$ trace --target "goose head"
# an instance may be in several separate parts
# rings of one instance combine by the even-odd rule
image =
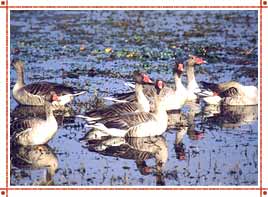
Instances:
[[[148,75],[142,72],[136,71],[133,73],[134,80],[136,83],[143,84],[153,84],[153,82]]]
[[[160,96],[161,92],[161,91],[165,86],[165,85],[164,81],[163,81],[159,79],[157,79],[155,83],[155,88],[158,96]]]
[[[174,70],[173,68],[173,73],[178,73],[176,74],[181,75],[182,74],[184,70],[184,66],[182,62],[183,61],[176,60]]]
[[[11,65],[13,65],[17,73],[19,73],[23,72],[24,68],[24,66],[23,62],[19,60],[16,60],[12,62]]]
[[[188,65],[191,66],[199,65],[208,63],[200,57],[198,57],[193,55],[189,55],[189,57],[187,61],[188,61]]]
[[[51,91],[51,97],[52,101],[58,101],[59,99],[58,95],[53,91],[52,93]]]
[[[59,101],[60,99],[56,92],[55,91],[51,91],[46,97],[46,100],[51,103],[53,103],[55,101]]]

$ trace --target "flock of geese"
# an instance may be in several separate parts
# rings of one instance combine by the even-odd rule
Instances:
[[[91,129],[90,134],[98,139],[104,136],[121,137],[149,137],[160,136],[167,130],[168,124],[168,112],[171,110],[176,110],[180,109],[189,102],[195,101],[200,98],[208,105],[233,106],[258,105],[258,89],[254,86],[245,86],[237,82],[233,81],[218,84],[205,82],[197,82],[195,78],[194,66],[207,63],[201,57],[190,55],[187,61],[177,60],[173,69],[173,73],[175,82],[175,89],[167,86],[163,80],[159,79],[153,81],[145,72],[136,71],[132,74],[136,85],[129,84],[134,90],[131,92],[117,94],[104,99],[113,100],[115,104],[89,111],[82,115],[76,116],[83,119],[88,123],[85,125]],[[60,84],[48,82],[39,82],[28,84],[24,84],[24,65],[22,61],[14,61],[12,64],[15,68],[17,75],[17,80],[13,90],[13,96],[17,103],[21,105],[32,106],[44,106],[46,113],[46,118],[19,119],[11,123],[11,142],[15,144],[26,146],[40,145],[47,144],[57,132],[58,124],[53,113],[54,110],[71,102],[75,97],[86,93],[86,91],[67,86]],[[182,82],[181,77],[186,66],[187,85],[186,88]]]

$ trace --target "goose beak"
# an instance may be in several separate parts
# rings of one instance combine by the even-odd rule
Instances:
[[[196,64],[201,65],[201,64],[205,64],[208,62],[202,59],[204,58],[194,56],[194,57]]]
[[[149,84],[153,84],[153,82],[148,75],[144,75],[144,79],[143,80],[144,82]]]
[[[201,64],[206,64],[207,62],[201,58],[196,58],[196,63],[200,65]]]
[[[150,84],[154,84],[154,83],[150,78],[147,83]]]

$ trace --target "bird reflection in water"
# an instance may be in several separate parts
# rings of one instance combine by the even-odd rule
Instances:
[[[12,138],[21,132],[26,131],[26,132],[31,131],[31,128],[39,121],[46,121],[48,117],[47,114],[46,107],[42,106],[26,106],[18,105],[11,113],[10,130],[11,142],[10,149],[11,153],[10,158],[12,166],[11,173],[16,173],[16,169],[34,171],[32,170],[43,169],[45,170],[45,172],[43,180],[34,182],[33,185],[54,185],[53,177],[58,167],[58,161],[57,157],[52,150],[48,145],[39,144],[28,146],[19,145],[16,140]],[[55,117],[58,124],[62,124],[63,118],[67,113],[68,115],[68,110],[64,111],[56,112],[57,115]],[[44,123],[39,125],[40,126],[45,125],[47,130],[47,124]],[[35,120],[39,120],[36,123]],[[33,127],[36,128],[41,128],[39,127]],[[38,133],[38,130],[35,131]]]
[[[100,140],[101,139],[94,140],[90,139],[88,140],[87,135],[80,140],[83,142],[83,147],[87,149],[92,152],[96,152],[102,155],[114,157],[118,157],[124,159],[134,160],[136,164],[137,168],[141,174],[145,176],[151,174],[153,174],[156,178],[156,185],[165,185],[164,176],[163,171],[168,158],[168,149],[167,144],[165,138],[161,136],[141,138],[131,138],[111,137]],[[150,159],[155,158],[155,167],[149,166],[146,164],[146,160]]]
[[[183,142],[183,139],[186,133],[187,133],[188,127],[181,127],[177,130],[176,135],[174,146],[174,149],[176,153],[176,156],[178,160],[184,160],[186,159],[185,146]]]
[[[39,169],[43,169],[46,171],[45,172],[43,180],[34,182],[33,185],[54,185],[53,177],[55,173],[58,168],[58,161],[57,157],[52,150],[48,145],[37,145],[35,146],[17,146],[12,148],[14,149],[11,149],[11,166],[12,164],[11,173],[16,170],[16,168],[20,169],[21,170],[30,170],[30,171]]]
[[[182,113],[181,111],[177,110],[169,111],[168,115],[169,119],[169,128],[172,129],[176,130],[175,138],[174,149],[176,153],[176,156],[178,160],[185,160],[187,159],[186,154],[186,148],[183,142],[184,137],[187,135],[190,139],[195,141],[198,140],[202,140],[204,137],[204,131],[198,131],[196,128],[195,117],[198,111],[194,104],[192,104],[188,113]]]
[[[217,125],[222,128],[236,128],[241,126],[250,124],[253,122],[258,120],[258,107],[259,106],[256,105],[252,106],[205,106],[204,111],[204,119],[207,125],[209,126],[213,125]]]

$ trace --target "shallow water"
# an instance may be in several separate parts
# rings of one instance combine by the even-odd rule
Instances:
[[[175,113],[171,116],[177,123],[181,116],[192,119],[191,127],[172,126],[160,137],[149,139],[124,140],[120,139],[108,139],[94,142],[80,141],[88,132],[82,120],[71,118],[76,114],[80,114],[99,105],[103,105],[101,97],[130,90],[122,83],[131,77],[132,71],[139,69],[148,72],[153,79],[161,78],[172,84],[172,68],[175,58],[186,59],[189,54],[194,54],[204,58],[209,63],[196,68],[196,80],[221,82],[229,80],[235,80],[245,84],[258,86],[257,49],[257,11],[130,11],[11,11],[11,59],[22,59],[25,63],[26,83],[43,80],[67,84],[88,90],[88,94],[79,97],[70,105],[68,111],[58,116],[59,128],[55,137],[45,147],[29,149],[11,150],[12,154],[21,153],[20,158],[45,151],[50,159],[43,158],[52,162],[45,165],[18,164],[19,158],[15,157],[11,169],[11,185],[125,185],[129,186],[136,185],[144,186],[151,185],[202,186],[211,185],[258,185],[258,126],[257,107],[227,108],[218,113],[219,109],[214,109],[214,114],[201,102],[202,110],[187,106],[182,109],[182,114]],[[15,83],[16,79],[14,68],[11,68],[10,74],[11,90]],[[12,97],[10,103],[11,113],[18,106]],[[31,116],[39,114],[28,109],[22,113]],[[23,117],[13,112],[12,119]],[[114,145],[103,150],[108,143]],[[165,164],[159,167],[159,160]],[[47,176],[47,169],[53,176]]]

